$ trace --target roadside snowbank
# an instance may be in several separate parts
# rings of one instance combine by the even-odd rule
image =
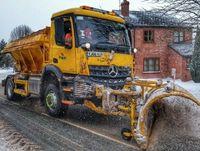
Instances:
[[[8,68],[4,69],[0,68],[0,83],[3,82],[1,81],[7,77],[7,75],[11,74],[15,73],[14,72],[13,68]]]
[[[191,93],[196,97],[199,99],[200,99],[200,83],[193,83],[195,82],[191,80],[191,81],[184,82],[179,79],[180,80],[176,80],[175,83],[180,86],[182,87]]]
[[[200,83],[195,83],[195,82],[191,80],[186,82],[181,81],[183,80],[177,79],[175,80],[175,84],[176,84],[185,89],[188,91],[197,98],[200,99]],[[171,82],[172,80],[171,78],[167,78],[165,79],[161,79],[165,82],[166,82],[170,80]],[[153,79],[144,79],[147,80],[158,80],[155,78]]]

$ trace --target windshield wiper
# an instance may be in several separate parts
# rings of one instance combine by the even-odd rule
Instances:
[[[103,50],[108,51],[113,50],[117,52],[125,53],[129,53],[129,50],[130,46],[120,45],[114,44],[116,43],[104,42],[99,42],[95,44],[93,44],[93,46],[94,48]]]
[[[122,44],[118,44],[109,42],[99,42],[97,43],[96,44],[96,45],[101,44],[99,45],[105,44],[117,46],[122,47],[130,47],[130,46]]]
[[[116,46],[125,47],[131,47],[129,45],[117,44],[116,45]]]
[[[106,44],[115,45],[115,43],[111,43],[111,42],[106,41],[104,42],[98,42],[94,45],[98,45],[101,44],[99,45]]]

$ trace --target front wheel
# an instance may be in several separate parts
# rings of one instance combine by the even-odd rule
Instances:
[[[44,96],[46,109],[49,115],[56,117],[58,117],[64,115],[64,110],[65,112],[64,108],[61,103],[61,98],[59,90],[56,86],[55,84],[49,84],[46,89],[45,91],[45,95]]]

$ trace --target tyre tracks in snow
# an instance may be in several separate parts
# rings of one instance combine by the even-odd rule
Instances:
[[[42,148],[24,136],[20,133],[8,122],[4,120],[0,114],[0,150],[5,151],[32,151],[36,150],[38,151],[42,151]]]
[[[0,96],[0,110],[1,116],[6,119],[11,123],[18,129],[26,136],[30,138],[39,145],[49,151],[54,150],[94,150],[98,151],[102,150],[106,151],[107,150],[114,150],[118,151],[125,150],[123,151],[129,150],[133,151],[140,150],[136,146],[125,143],[110,137],[73,123],[66,121],[62,119],[56,119],[48,116],[44,114],[40,114],[20,106],[16,103],[12,102],[8,102],[7,100]]]

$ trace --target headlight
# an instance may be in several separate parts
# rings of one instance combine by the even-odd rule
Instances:
[[[91,46],[90,43],[86,43],[85,46],[87,49],[90,49]]]

